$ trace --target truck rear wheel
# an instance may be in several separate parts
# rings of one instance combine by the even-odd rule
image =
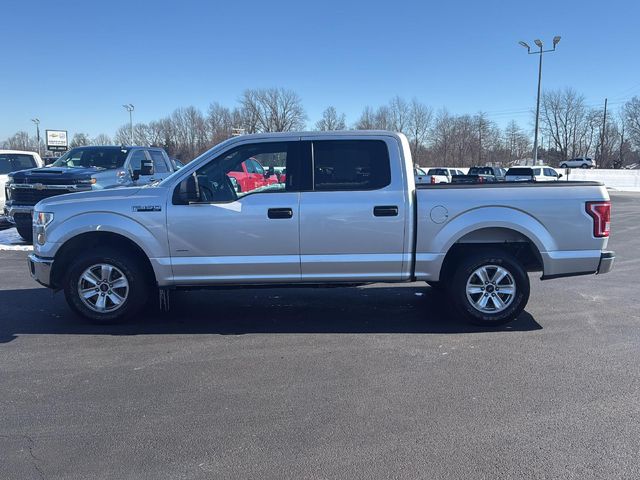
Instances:
[[[507,253],[496,250],[487,250],[466,256],[458,265],[450,286],[450,295],[457,310],[470,322],[482,326],[495,326],[507,323],[515,319],[523,310],[527,304],[530,292],[530,287],[528,275],[517,259]]]
[[[137,260],[116,250],[108,249],[102,249],[96,252],[85,253],[80,256],[71,264],[64,282],[65,297],[72,310],[95,323],[107,324],[124,320],[136,314],[147,302],[149,291],[148,279]]]

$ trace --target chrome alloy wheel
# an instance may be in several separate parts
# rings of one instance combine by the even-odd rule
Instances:
[[[89,267],[81,274],[78,281],[77,290],[78,296],[87,307],[96,312],[101,313],[108,313],[117,310],[123,306],[128,298],[129,290],[129,283],[123,272],[115,266],[103,263],[99,263]]]
[[[477,310],[483,313],[498,313],[504,311],[512,302],[515,297],[516,291],[516,283],[511,273],[503,267],[496,265],[485,265],[475,270],[468,278],[466,285],[466,292],[467,298],[473,307]]]

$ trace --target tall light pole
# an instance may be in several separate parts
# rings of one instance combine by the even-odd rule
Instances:
[[[40,133],[39,128],[40,120],[37,118],[31,119],[31,121],[36,125],[37,135],[38,154],[40,157],[41,153],[40,138]]]
[[[543,53],[552,52],[556,50],[556,47],[562,37],[556,35],[553,39],[553,48],[548,50],[543,50],[543,45],[542,41],[538,39],[534,40],[535,45],[540,49],[532,52],[530,47],[526,42],[522,41],[519,42],[520,45],[527,49],[528,54],[535,54],[539,55],[538,85],[537,88],[537,99],[535,123],[534,144],[534,165],[536,165],[538,161],[538,141],[539,119],[540,98],[541,90],[542,60]]]
[[[133,127],[132,118],[132,112],[133,112],[135,108],[133,104],[126,104],[122,106],[129,112],[130,120],[130,141],[132,146],[134,143]]]

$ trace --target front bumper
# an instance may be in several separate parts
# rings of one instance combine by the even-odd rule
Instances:
[[[30,205],[12,205],[10,206],[5,206],[4,210],[5,214],[10,222],[14,224],[16,223],[16,217],[20,219],[24,219],[24,222],[26,222],[28,217],[30,223],[33,215],[34,206]]]
[[[53,263],[53,259],[42,258],[34,254],[30,254],[28,257],[28,266],[32,278],[45,287],[52,287],[51,282],[51,271]]]
[[[596,274],[602,274],[609,273],[613,269],[615,258],[615,252],[611,251],[602,251],[599,264]]]

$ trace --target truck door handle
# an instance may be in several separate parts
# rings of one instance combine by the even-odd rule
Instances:
[[[374,216],[380,217],[387,216],[398,216],[399,211],[397,206],[375,206],[373,210],[373,211]]]
[[[289,219],[293,217],[293,210],[290,208],[268,208],[268,219]]]

